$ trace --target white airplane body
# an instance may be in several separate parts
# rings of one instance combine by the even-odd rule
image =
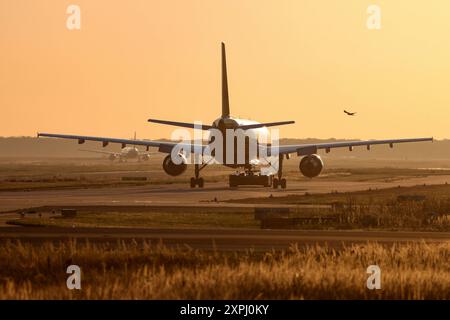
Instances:
[[[150,158],[150,153],[140,151],[137,147],[133,146],[134,147],[128,147],[122,148],[120,152],[113,152],[94,150],[84,149],[80,149],[80,151],[95,153],[98,153],[108,155],[109,160],[113,161],[118,159],[120,163],[121,162],[126,161],[131,159],[135,159],[139,161],[148,161]]]
[[[369,150],[372,145],[387,144],[393,148],[393,144],[400,143],[427,141],[432,141],[433,138],[411,138],[407,139],[397,139],[354,141],[308,144],[284,145],[274,148],[266,144],[262,148],[270,149],[271,156],[276,155],[278,159],[277,177],[273,182],[274,188],[279,186],[286,188],[286,179],[282,178],[282,170],[283,160],[289,158],[292,153],[302,157],[299,166],[300,172],[305,176],[311,178],[318,176],[323,168],[323,163],[318,153],[319,149],[330,153],[330,149],[347,147],[351,152],[355,146],[365,146]],[[295,121],[289,121],[261,123],[252,120],[235,118],[230,115],[225,47],[222,42],[222,115],[210,125],[197,124],[164,120],[148,119],[149,122],[186,128],[206,130],[212,132],[216,130],[222,132],[225,138],[225,130],[241,130],[252,139],[258,140],[261,135],[267,135],[269,127],[291,124]],[[188,163],[184,162],[178,164],[174,163],[171,154],[174,148],[181,148],[193,154],[203,154],[209,145],[200,144],[168,142],[148,140],[124,139],[90,136],[44,133],[38,133],[38,137],[48,137],[78,140],[79,145],[87,141],[101,141],[104,148],[110,143],[120,143],[124,149],[128,145],[133,145],[134,154],[138,153],[136,146],[145,146],[148,152],[150,147],[157,147],[159,152],[168,154],[163,161],[163,169],[168,175],[177,176],[185,172]],[[244,168],[249,171],[255,166],[264,162],[258,155],[250,155],[246,144],[244,152],[246,156],[244,163],[236,160],[222,164],[235,168]],[[203,179],[199,176],[201,170],[209,163],[196,164],[195,169],[195,177],[191,178],[191,187],[203,187]],[[226,139],[224,139],[224,154],[226,151]]]

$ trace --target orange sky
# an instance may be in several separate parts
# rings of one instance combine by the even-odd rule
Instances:
[[[295,120],[297,124],[280,128],[281,137],[393,138],[427,136],[450,138],[450,88],[450,2],[446,0],[419,1],[407,0],[383,1],[345,0],[157,0],[109,1],[103,0],[0,0],[0,136],[34,135],[37,131],[108,136],[130,138],[135,130],[140,138],[169,137],[173,128],[145,122],[149,117],[191,122],[201,120],[209,124],[220,115],[220,41],[226,42],[227,50],[231,114],[261,121]],[[69,31],[66,27],[66,8],[70,3],[81,6],[81,31]],[[367,7],[374,3],[380,5],[382,12],[382,29],[377,31],[366,29]],[[346,117],[342,111],[344,107],[358,112],[358,117]]]

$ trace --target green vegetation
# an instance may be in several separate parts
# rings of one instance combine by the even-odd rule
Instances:
[[[325,247],[314,246],[301,249],[293,245],[288,251],[260,253],[249,252],[241,253],[206,252],[186,248],[171,249],[161,246],[152,246],[146,242],[92,244],[65,241],[57,243],[48,242],[35,246],[27,243],[9,242],[0,246],[0,299],[450,299],[450,244],[427,244],[423,243],[383,246],[376,244],[356,245],[344,248],[338,251]],[[73,263],[81,267],[81,290],[67,290],[66,285],[66,267]],[[366,272],[367,266],[377,264],[381,269],[381,290],[369,290],[365,287],[368,276]]]
[[[369,189],[360,191],[348,192],[340,192],[336,191],[329,193],[319,193],[313,194],[307,192],[303,194],[289,194],[282,196],[260,198],[262,197],[231,200],[225,201],[232,203],[259,204],[289,204],[293,205],[312,204],[332,204],[336,202],[347,202],[349,198],[359,204],[368,204],[378,202],[382,202],[397,201],[397,197],[403,195],[421,195],[428,198],[443,199],[450,199],[450,184],[445,184],[441,185],[421,185],[409,187],[400,187],[377,189]]]
[[[149,212],[126,212],[122,211],[102,212],[85,211],[78,213],[76,217],[72,218],[64,218],[60,216],[44,215],[41,218],[35,215],[21,219],[9,221],[10,224],[29,226],[88,227],[131,227],[154,228],[193,228],[197,229],[206,228],[259,228],[260,222],[254,219],[254,214],[248,211],[237,210],[236,212],[225,212],[213,209],[207,210],[197,210],[197,212],[187,209],[183,210],[172,209],[172,211],[162,211],[156,210]]]
[[[331,168],[325,167],[322,173],[315,179],[339,181],[360,182],[376,181],[385,182],[389,182],[398,181],[411,178],[435,176],[449,175],[450,171],[446,170],[430,169],[405,168],[391,167],[386,167],[382,168],[376,167],[365,167],[361,164],[364,167],[351,168]],[[308,180],[308,178],[303,177],[298,171],[297,167],[291,168],[287,167],[284,174],[289,177],[289,181],[295,181]]]
[[[0,162],[0,192],[5,191],[18,191],[49,190],[94,188],[147,185],[164,185],[176,183],[187,183],[189,178],[188,174],[177,177],[170,177],[165,174],[161,167],[162,157],[148,162],[131,161],[126,163],[110,162],[106,160],[66,159],[62,160],[34,161]],[[222,168],[215,167],[214,169],[208,171],[206,175],[208,182],[227,181],[227,171]],[[122,177],[145,177],[148,181],[122,181]]]

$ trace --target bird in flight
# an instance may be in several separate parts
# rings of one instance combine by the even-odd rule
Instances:
[[[344,114],[345,113],[350,116],[352,116],[356,115],[356,112],[351,112],[344,110]]]

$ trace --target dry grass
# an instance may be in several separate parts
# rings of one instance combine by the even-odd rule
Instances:
[[[226,253],[198,251],[187,248],[171,249],[160,246],[150,246],[147,242],[139,243],[92,244],[67,241],[56,244],[50,242],[37,246],[21,243],[6,243],[0,247],[0,299],[7,299],[450,299],[450,244],[410,244],[387,247],[375,244],[352,246],[338,251],[320,246],[300,249],[295,246],[284,252],[253,253]],[[82,269],[82,289],[71,291],[66,288],[66,266],[77,263]],[[374,291],[366,289],[367,267],[373,264],[379,265],[382,271],[382,289]]]
[[[430,198],[423,201],[415,202],[413,201],[401,202],[394,200],[367,202],[369,203],[358,203],[354,198],[350,197],[345,202],[341,203],[332,211],[337,217],[337,223],[336,228],[363,228],[406,230],[435,231],[450,231],[450,199],[446,198]]]

